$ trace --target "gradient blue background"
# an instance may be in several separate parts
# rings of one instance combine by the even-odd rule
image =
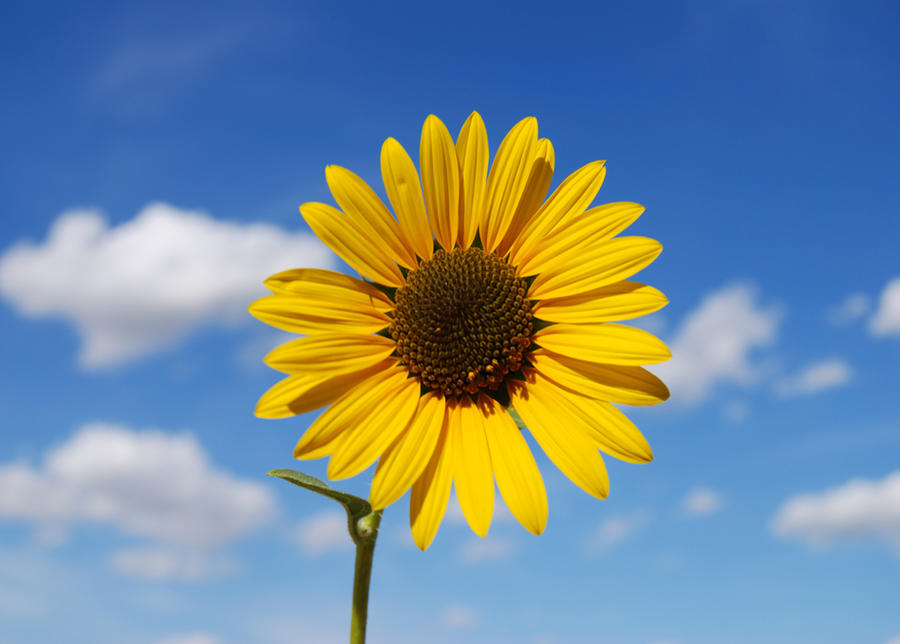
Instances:
[[[663,290],[671,301],[653,327],[670,342],[704,298],[740,284],[779,314],[775,337],[752,354],[760,375],[745,383],[713,382],[702,400],[631,413],[654,447],[656,462],[640,467],[608,460],[613,492],[603,503],[587,497],[539,457],[550,497],[550,526],[540,538],[502,520],[493,528],[494,553],[469,564],[461,552],[473,537],[464,524],[447,520],[426,554],[409,546],[405,498],[386,512],[375,565],[369,637],[374,642],[680,643],[878,643],[900,636],[900,555],[882,536],[839,539],[823,550],[774,534],[770,524],[782,503],[797,494],[837,487],[856,477],[879,480],[900,468],[899,338],[873,335],[866,325],[886,284],[900,273],[897,205],[900,201],[900,8],[893,2],[694,2],[672,3],[81,3],[5,4],[0,11],[0,194],[0,253],[27,239],[40,245],[59,214],[74,207],[100,207],[113,227],[127,222],[154,200],[209,213],[219,221],[269,223],[291,232],[308,232],[296,209],[304,201],[331,201],[322,171],[328,162],[344,165],[378,186],[380,142],[393,135],[415,156],[421,123],[432,112],[455,134],[473,108],[487,123],[492,153],[509,127],[531,114],[556,147],[556,180],[595,158],[607,159],[608,174],[598,202],[634,200],[648,207],[634,231],[661,240],[666,251],[640,278]],[[80,339],[67,319],[26,317],[7,299],[0,304],[0,353],[3,357],[0,463],[40,463],[41,456],[93,420],[194,435],[217,468],[266,486],[278,503],[278,517],[226,546],[237,569],[211,579],[154,581],[122,575],[108,566],[109,553],[136,540],[112,526],[72,521],[67,541],[51,547],[34,541],[32,521],[0,516],[0,641],[4,644],[130,642],[151,644],[187,634],[218,644],[344,641],[353,551],[304,552],[288,536],[304,518],[332,509],[326,501],[261,476],[272,467],[293,467],[289,450],[315,415],[275,422],[252,417],[255,401],[277,375],[235,356],[267,331],[251,320],[235,328],[202,324],[173,346],[109,369],[85,370],[75,361]],[[777,383],[817,361],[836,357],[853,368],[843,385],[804,396],[778,396]],[[719,510],[698,518],[680,509],[685,495],[698,485],[715,490],[724,502]],[[865,293],[873,302],[867,314],[838,327],[827,318],[851,293]],[[592,546],[599,526],[615,516],[632,526],[615,544]],[[364,496],[372,472],[340,485]],[[296,466],[324,477],[324,461]]]

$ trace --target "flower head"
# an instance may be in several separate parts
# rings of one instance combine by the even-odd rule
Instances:
[[[490,168],[486,130],[479,114],[472,112],[455,142],[437,116],[426,118],[421,138],[419,171],[399,142],[389,137],[380,151],[383,182],[393,213],[361,178],[339,166],[326,167],[326,180],[340,209],[321,203],[305,203],[299,209],[314,233],[364,278],[316,269],[291,269],[265,280],[272,294],[252,304],[249,311],[270,325],[305,336],[271,351],[265,363],[289,375],[262,396],[256,410],[260,417],[281,418],[327,407],[297,443],[293,455],[302,460],[330,456],[327,473],[332,480],[354,476],[378,461],[369,498],[375,510],[393,503],[411,488],[410,520],[415,543],[424,550],[432,541],[446,510],[452,483],[469,526],[480,536],[487,534],[493,512],[495,482],[510,510],[525,528],[538,535],[545,527],[548,509],[543,481],[529,447],[512,414],[514,409],[550,460],[587,493],[603,499],[610,488],[601,452],[637,464],[653,459],[650,447],[638,429],[611,403],[651,405],[669,397],[665,385],[641,366],[670,358],[666,345],[645,331],[615,323],[656,311],[668,302],[662,292],[626,279],[654,261],[662,245],[645,237],[617,236],[643,212],[641,205],[625,202],[590,207],[605,177],[604,161],[591,162],[572,174],[547,198],[555,160],[551,143],[538,135],[535,118],[522,119],[504,138]]]

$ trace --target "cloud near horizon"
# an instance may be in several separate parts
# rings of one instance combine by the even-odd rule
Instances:
[[[771,523],[772,531],[779,537],[798,540],[810,546],[819,548],[840,543],[864,541],[883,542],[900,554],[900,469],[879,480],[853,479],[839,486],[816,493],[796,495],[786,500],[778,509]]]

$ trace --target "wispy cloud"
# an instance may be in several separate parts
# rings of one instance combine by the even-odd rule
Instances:
[[[672,400],[684,404],[696,404],[706,400],[720,383],[751,384],[758,379],[760,368],[752,362],[751,355],[755,350],[770,346],[775,342],[781,315],[776,307],[759,305],[756,289],[748,284],[737,284],[723,288],[706,296],[697,308],[686,316],[669,343],[673,356],[670,361],[657,366],[653,369],[667,384],[672,392]]]
[[[682,512],[687,516],[694,517],[708,516],[716,513],[723,509],[725,504],[722,495],[717,491],[707,487],[697,487],[692,489],[686,494],[681,503]]]
[[[827,319],[829,323],[835,326],[844,326],[853,322],[865,316],[869,311],[871,307],[871,299],[867,294],[860,292],[849,294],[841,303],[828,311],[827,315]]]
[[[722,409],[722,414],[726,420],[732,423],[737,424],[744,422],[750,416],[750,407],[746,402],[738,400],[733,400],[727,402]]]
[[[174,580],[185,581],[197,581],[213,579],[229,575],[237,571],[237,564],[231,557],[220,552],[210,551],[204,549],[154,545],[120,550],[114,553],[109,560],[110,567],[118,573],[154,581]]]
[[[650,514],[644,510],[637,510],[632,513],[609,517],[600,523],[594,533],[589,538],[585,544],[587,552],[591,554],[599,554],[632,537],[646,528],[651,520]]]
[[[73,323],[83,340],[78,359],[83,368],[94,369],[124,364],[172,346],[198,328],[210,324],[239,324],[251,321],[245,309],[253,299],[266,293],[260,282],[269,274],[297,266],[330,267],[333,260],[327,248],[310,235],[289,233],[277,227],[263,224],[246,225],[217,220],[204,213],[158,203],[147,206],[134,219],[110,228],[100,213],[92,210],[69,211],[57,219],[43,244],[20,242],[0,255],[0,293],[23,314],[32,317],[60,317]]]
[[[100,91],[114,91],[145,86],[149,83],[170,83],[193,77],[209,69],[212,65],[221,60],[247,37],[248,31],[240,26],[234,25],[202,33],[193,33],[180,35],[170,34],[137,40],[129,40],[110,54],[97,71],[94,81],[96,89]]]
[[[786,500],[777,511],[771,523],[773,533],[783,538],[795,539],[815,547],[822,547],[832,544],[856,541],[872,541],[886,543],[900,553],[900,471],[896,471],[879,480],[855,479],[834,488],[817,493],[797,495]]]
[[[774,389],[777,394],[784,397],[811,395],[840,387],[850,382],[853,377],[853,370],[847,362],[837,358],[832,358],[810,364],[805,367],[795,374],[783,378],[776,382]]]
[[[170,109],[182,98],[206,86],[239,57],[244,57],[260,48],[260,43],[273,43],[277,27],[266,23],[255,15],[224,22],[191,26],[169,22],[165,27],[145,28],[138,34],[126,32],[120,44],[108,51],[89,80],[88,89],[92,101],[104,110],[128,117],[156,116]],[[257,37],[264,32],[267,38]]]
[[[468,629],[474,627],[479,621],[479,617],[476,611],[471,607],[467,605],[458,603],[453,603],[444,607],[441,613],[441,622],[446,628],[457,630]]]

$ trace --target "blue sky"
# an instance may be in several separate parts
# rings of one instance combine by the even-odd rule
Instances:
[[[405,498],[386,511],[377,550],[369,631],[371,642],[526,642],[530,644],[900,643],[900,410],[900,263],[897,259],[900,150],[900,11],[893,2],[694,2],[672,3],[497,4],[350,3],[6,4],[0,11],[1,81],[0,351],[7,366],[0,391],[0,644],[125,642],[139,644],[270,644],[345,641],[353,554],[336,506],[262,475],[271,468],[293,466],[323,478],[325,462],[293,463],[289,451],[314,416],[266,422],[251,415],[256,398],[278,378],[260,360],[282,338],[244,313],[269,273],[301,265],[347,270],[310,233],[296,210],[303,201],[329,201],[323,166],[339,163],[378,186],[380,144],[390,135],[414,151],[424,117],[435,112],[454,134],[473,108],[484,116],[493,148],[518,119],[533,114],[556,148],[556,180],[594,159],[607,159],[608,175],[597,202],[638,201],[648,209],[632,230],[662,241],[664,254],[639,278],[665,291],[672,304],[640,323],[668,341],[676,358],[658,369],[674,393],[665,406],[629,411],[653,445],[656,461],[642,467],[608,460],[612,494],[603,503],[589,498],[538,456],[551,503],[548,530],[534,538],[501,512],[485,541],[473,536],[454,508],[426,554],[411,546]],[[339,486],[365,496],[371,471]]]

